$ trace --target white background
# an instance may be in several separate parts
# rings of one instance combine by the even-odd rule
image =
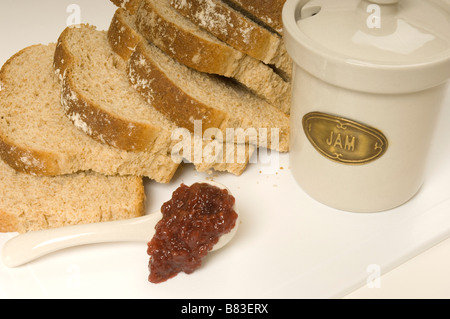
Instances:
[[[145,244],[110,244],[76,248],[45,257],[27,266],[10,270],[0,264],[0,298],[21,297],[63,297],[197,298],[232,297],[259,298],[343,297],[350,292],[349,298],[450,298],[450,240],[446,240],[450,234],[450,135],[447,128],[450,123],[450,101],[448,96],[434,142],[427,181],[420,193],[410,203],[393,211],[374,215],[356,215],[332,210],[313,201],[296,185],[290,174],[288,156],[282,156],[276,174],[262,174],[260,164],[253,164],[243,176],[215,175],[214,179],[227,185],[236,196],[243,224],[232,244],[207,259],[203,268],[191,276],[181,275],[164,285],[152,285],[147,282]],[[32,44],[54,42],[65,27],[70,13],[65,11],[73,1],[1,0],[0,5],[0,64],[21,49]],[[158,208],[181,182],[189,183],[202,180],[206,176],[194,172],[190,165],[182,168],[170,185],[158,185],[148,181],[149,212]],[[93,24],[102,29],[107,29],[115,9],[107,0],[76,0],[81,9],[81,22]],[[367,270],[370,265],[379,265],[382,275],[379,288],[370,289],[364,284],[371,274]],[[15,234],[0,234],[0,247],[10,238]]]

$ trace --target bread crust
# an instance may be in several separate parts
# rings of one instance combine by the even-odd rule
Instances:
[[[194,132],[194,120],[202,120],[202,133],[209,128],[220,128],[224,122],[226,123],[228,116],[224,112],[214,109],[195,99],[187,95],[160,70],[158,66],[154,64],[152,59],[148,56],[143,44],[140,43],[130,58],[129,63],[129,79],[137,91],[149,100],[151,104],[167,117],[179,126]],[[144,81],[149,84],[140,85]]]
[[[142,40],[142,36],[139,34],[137,34],[135,30],[129,27],[127,22],[124,17],[126,10],[122,8],[118,8],[115,13],[112,19],[110,26],[108,30],[108,40],[114,52],[115,52],[119,55],[126,61],[130,58],[136,47]],[[128,12],[132,14],[129,10]]]
[[[151,149],[154,142],[161,133],[162,128],[137,122],[133,122],[128,119],[124,119],[116,115],[109,112],[85,96],[77,87],[72,75],[75,59],[67,42],[67,38],[73,28],[69,27],[63,31],[58,40],[55,52],[54,63],[55,72],[62,81],[62,85],[61,98],[65,114],[71,120],[73,124],[98,141],[123,150],[137,152],[146,151]]]
[[[283,31],[282,10],[286,0],[274,0],[270,1],[266,0],[224,0],[224,1],[241,8],[253,17],[257,21],[266,25],[271,28],[281,35]]]
[[[60,174],[61,170],[59,164],[60,159],[56,154],[48,152],[28,149],[18,146],[11,142],[2,134],[0,134],[0,158],[15,170],[19,172],[37,176],[54,176]]]

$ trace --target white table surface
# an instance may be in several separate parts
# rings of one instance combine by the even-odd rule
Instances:
[[[447,239],[421,254],[385,274],[380,279],[379,286],[370,287],[366,285],[345,296],[344,299],[396,299],[400,298],[423,299],[450,299],[450,240]]]
[[[399,264],[391,263],[392,267],[386,267],[389,271],[381,273],[382,277],[375,288],[370,288],[359,280],[359,286],[349,285],[345,298],[450,298],[450,243],[449,234],[443,226],[439,234],[422,246],[414,249],[421,254],[405,254],[404,259]],[[32,44],[54,42],[66,25],[67,18],[72,14],[66,10],[73,1],[61,0],[41,0],[38,7],[35,0],[16,0],[14,1],[0,1],[0,8],[0,65],[16,52],[25,47]],[[116,8],[106,0],[89,1],[85,0],[77,0],[77,4],[81,9],[81,22],[94,24],[101,29],[106,29]],[[447,134],[433,143],[433,154],[442,154],[439,148],[441,144],[449,147],[448,138],[450,134],[445,128],[449,124],[450,114],[450,90],[440,122],[440,134]],[[441,158],[432,158],[430,163],[429,176],[430,184],[439,179],[439,169],[445,166]],[[275,289],[267,296],[285,298],[295,298],[306,294],[284,293],[282,289]],[[2,290],[0,283],[0,298],[17,297],[21,294],[10,294],[10,290]],[[450,198],[450,189],[440,191],[440,199]],[[284,178],[289,179],[289,170],[285,169],[279,178],[280,182]],[[450,214],[449,205],[439,206],[443,202],[435,202],[436,209],[448,209]],[[293,292],[289,288],[289,283],[285,283],[286,292]],[[257,184],[264,183],[264,177],[259,177]],[[438,181],[443,185],[450,185],[445,181]],[[3,271],[7,271],[0,268],[0,279]],[[311,202],[310,207],[316,205]],[[326,292],[318,295],[327,295]]]

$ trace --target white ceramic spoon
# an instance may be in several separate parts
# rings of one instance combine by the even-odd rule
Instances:
[[[143,217],[128,220],[72,226],[46,230],[27,233],[14,237],[5,244],[2,250],[2,260],[4,265],[11,268],[20,266],[43,256],[66,248],[90,244],[113,242],[149,242],[155,234],[155,226],[161,220],[162,216],[161,212],[157,212]],[[213,247],[213,251],[220,249],[228,243],[234,236],[237,230],[239,222],[239,215],[234,228],[228,233],[222,236],[217,244]],[[223,189],[227,189],[224,185],[208,181],[207,183]],[[235,204],[233,209],[237,212]]]

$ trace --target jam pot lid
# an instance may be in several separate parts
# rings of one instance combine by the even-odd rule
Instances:
[[[384,72],[384,80],[390,71],[397,82],[406,81],[397,88],[401,91],[407,91],[424,89],[446,81],[450,78],[450,6],[447,0],[306,0],[288,0],[283,13],[286,37],[286,44],[288,51],[298,65],[317,75],[327,77],[326,70],[312,69],[318,65],[331,67],[334,77],[340,73],[338,69],[342,66],[348,68],[347,76],[358,68],[360,72],[369,69],[376,73],[371,74],[372,85],[377,73]],[[421,81],[417,80],[409,81],[414,76],[425,77]],[[383,87],[381,83],[378,89],[386,91]],[[385,83],[387,87],[395,83]]]

